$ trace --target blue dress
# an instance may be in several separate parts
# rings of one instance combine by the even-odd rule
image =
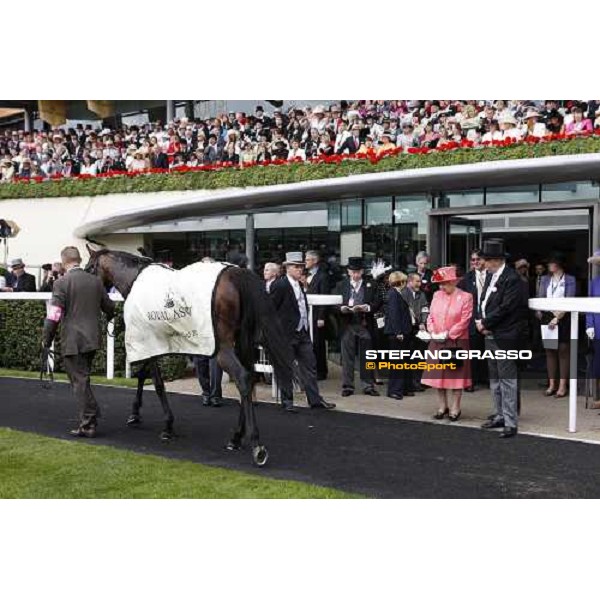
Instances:
[[[592,375],[596,378],[600,378],[600,313],[586,313],[586,328],[594,328],[595,335],[593,347],[594,351],[592,367]],[[600,275],[591,280],[589,287],[589,297],[596,297],[600,298]]]

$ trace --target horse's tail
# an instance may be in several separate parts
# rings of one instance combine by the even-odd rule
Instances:
[[[265,348],[268,358],[273,367],[275,376],[281,383],[293,381],[293,353],[279,322],[275,315],[274,308],[261,280],[257,275],[248,269],[241,268],[235,269],[231,268],[230,274],[237,284],[240,295],[240,328],[236,342],[237,353],[243,365],[247,370],[252,371],[255,360],[256,347],[258,343]]]

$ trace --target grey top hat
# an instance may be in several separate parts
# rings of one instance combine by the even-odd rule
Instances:
[[[10,261],[10,268],[12,269],[25,266],[23,261],[21,258],[17,258]]]
[[[303,252],[287,252],[285,260],[283,264],[284,266],[291,265],[304,265],[305,263],[303,257]]]

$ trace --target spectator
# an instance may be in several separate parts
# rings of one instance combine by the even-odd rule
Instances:
[[[448,266],[437,269],[433,275],[433,280],[442,288],[434,294],[427,323],[427,329],[432,335],[431,350],[449,349],[451,351],[468,348],[468,329],[473,310],[473,300],[472,295],[456,287],[458,277],[455,267]],[[423,376],[422,383],[438,390],[438,409],[434,416],[437,421],[447,417],[454,422],[461,418],[461,402],[463,389],[471,385],[470,368],[468,361],[462,361],[454,359],[456,366],[455,370],[441,370],[432,375]],[[452,406],[450,409],[447,390],[452,390]]]
[[[385,314],[385,323],[384,332],[388,337],[388,346],[390,350],[410,350],[412,344],[413,322],[411,316],[411,309],[403,293],[406,285],[407,277],[404,273],[397,271],[389,274],[389,283],[390,287],[387,298],[387,306]],[[402,400],[404,396],[413,396],[412,385],[412,371],[404,370],[399,373],[389,373],[387,397],[397,400]]]
[[[276,281],[280,274],[280,268],[278,264],[271,262],[265,264],[263,271],[263,276],[265,283],[265,288],[268,293],[270,292],[271,285]]]
[[[567,312],[555,311],[551,312],[537,313],[538,319],[552,330],[558,327],[558,349],[546,348],[547,367],[549,383],[545,392],[545,396],[555,396],[559,398],[566,396],[569,377],[570,343],[570,326]],[[548,268],[549,274],[542,276],[538,296],[544,298],[553,298],[574,297],[576,293],[576,281],[574,277],[566,273],[566,258],[561,252],[554,252],[548,260]]]
[[[7,286],[1,291],[10,292],[36,292],[36,284],[35,277],[25,271],[25,265],[22,260],[22,259],[18,258],[11,261],[10,266],[12,272],[10,278],[7,282]]]
[[[545,124],[538,121],[541,115],[534,109],[529,109],[524,118],[524,125],[522,131],[523,137],[533,136],[534,137],[544,137],[547,133]]]
[[[501,118],[500,123],[500,127],[504,140],[509,139],[515,141],[519,141],[522,137],[522,131],[516,127],[517,121],[513,115],[508,113]]]
[[[396,144],[391,141],[391,135],[389,131],[384,131],[381,137],[381,143],[377,151],[379,155],[390,151],[396,148]]]
[[[284,264],[286,275],[275,282],[271,287],[270,295],[286,336],[289,340],[296,360],[298,376],[305,392],[309,406],[313,409],[335,409],[335,404],[325,401],[320,394],[317,381],[316,361],[309,333],[309,310],[306,295],[299,282],[304,271],[305,264],[302,258],[302,252],[287,252]],[[288,381],[281,392],[282,398],[282,405],[285,411],[294,413],[292,382]]]
[[[288,153],[288,160],[298,160],[306,161],[306,156],[305,151],[300,148],[300,141],[297,139],[292,139],[292,146]]]
[[[591,120],[587,118],[583,119],[583,109],[579,106],[575,106],[571,112],[573,119],[566,127],[565,131],[567,135],[580,135],[593,132],[593,126]]]
[[[357,153],[361,147],[361,143],[359,135],[360,133],[360,125],[356,124],[351,127],[351,135],[346,138],[342,143],[339,148],[337,153],[342,154],[346,153],[353,154]]]
[[[520,349],[526,327],[527,297],[518,274],[507,266],[504,242],[501,238],[485,240],[481,255],[484,259],[487,272],[485,285],[477,311],[476,328],[485,338],[485,349],[491,351]],[[493,413],[482,426],[486,429],[503,428],[500,438],[513,438],[518,432],[518,409],[520,389],[518,360],[508,359],[488,359],[488,366],[493,405]]]
[[[347,268],[348,278],[340,282],[336,288],[335,294],[342,295],[342,304],[340,308],[341,324],[342,382],[342,396],[346,397],[354,394],[354,369],[357,346],[362,357],[365,351],[372,348],[374,327],[373,313],[380,309],[380,302],[376,294],[376,289],[374,285],[364,279],[364,262],[362,257],[350,257]],[[374,385],[373,370],[364,373],[363,386],[363,393],[372,396],[380,396]]]

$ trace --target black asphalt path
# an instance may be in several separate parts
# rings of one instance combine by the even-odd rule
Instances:
[[[103,413],[98,436],[95,440],[72,440],[76,443],[101,444],[258,474],[269,477],[302,481],[380,498],[531,498],[600,497],[600,446],[524,435],[510,440],[499,440],[497,432],[481,431],[449,424],[441,425],[339,412],[301,410],[299,414],[284,414],[276,405],[258,404],[257,411],[262,441],[270,450],[270,462],[260,471],[251,464],[250,450],[229,453],[222,449],[237,419],[237,403],[230,401],[220,408],[204,408],[196,396],[171,394],[170,398],[176,421],[177,439],[165,444],[159,440],[162,414],[155,393],[145,394],[144,422],[140,428],[128,428],[125,423],[135,390],[96,386],[95,391]],[[75,405],[67,385],[58,383],[50,390],[43,390],[38,381],[0,378],[0,426],[70,440],[67,431],[74,426]]]

